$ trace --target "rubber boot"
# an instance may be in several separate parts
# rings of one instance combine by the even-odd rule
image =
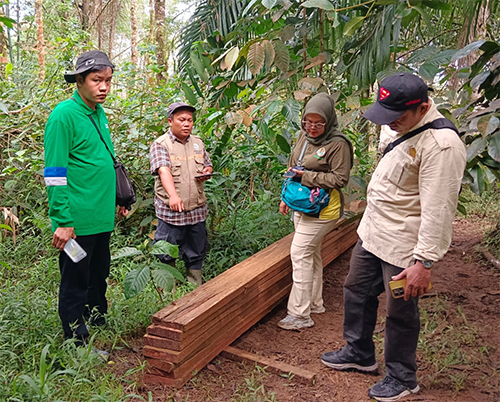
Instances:
[[[201,270],[193,270],[189,269],[187,275],[187,281],[198,287],[202,285],[202,274]]]

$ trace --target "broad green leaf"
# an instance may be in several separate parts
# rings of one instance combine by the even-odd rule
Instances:
[[[418,6],[412,6],[412,9],[416,10],[421,16],[427,26],[427,27],[431,28],[432,26],[431,20],[429,15],[426,10]]]
[[[186,84],[185,83],[181,83],[181,86],[186,98],[192,105],[196,105],[197,104],[197,100],[196,96],[191,88]]]
[[[483,152],[486,148],[487,144],[487,140],[479,136],[467,147],[467,162],[471,161]]]
[[[365,17],[354,17],[348,21],[345,25],[344,27],[343,34],[347,36],[351,36],[360,28],[364,21]]]
[[[288,142],[282,135],[278,134],[276,136],[276,141],[281,150],[287,154],[289,154],[291,150],[290,144]]]
[[[126,257],[129,257],[143,254],[141,251],[134,247],[123,247],[111,256],[111,260],[114,260]]]
[[[329,1],[327,0],[308,0],[301,4],[302,7],[309,8],[319,8],[325,10],[330,11],[335,9],[334,5]]]
[[[161,263],[162,262],[157,261],[151,264],[151,269],[161,269],[169,271],[172,275],[175,278],[182,282],[185,282],[185,279],[183,275],[174,267],[170,265]]]
[[[334,22],[332,24],[333,28],[337,28],[340,24],[340,22],[339,17],[337,12],[333,10],[327,12],[327,18]]]
[[[473,182],[469,184],[470,187],[473,192],[480,195],[484,192],[486,188],[486,184],[483,170],[480,166],[476,164],[476,165],[472,167],[469,171],[473,179]]]
[[[489,121],[486,131],[486,135],[490,135],[494,133],[498,128],[500,123],[500,121],[497,116],[492,116]]]
[[[234,46],[226,55],[224,61],[225,61],[225,65],[228,70],[231,70],[235,63],[238,58],[239,53],[239,49],[238,46]]]
[[[481,116],[472,120],[471,124],[475,123],[477,130],[481,133],[483,137],[487,136],[486,132],[487,132],[488,125],[491,117],[488,115],[484,116]]]
[[[143,267],[135,269],[127,273],[124,279],[123,285],[124,287],[124,294],[127,299],[133,298],[142,292],[146,286],[150,278],[150,270],[148,266],[143,266]]]
[[[475,89],[481,85],[490,75],[490,71],[486,71],[477,75],[471,80],[470,85],[472,89]]]
[[[11,189],[15,187],[17,183],[17,180],[11,179],[12,180],[7,180],[4,184],[4,188],[7,189]]]
[[[497,162],[500,162],[500,132],[497,132],[497,133],[491,136],[489,141],[488,148],[488,152],[489,156]]]
[[[458,203],[457,206],[457,208],[458,212],[459,212],[465,216],[467,216],[467,212],[466,208],[462,203]]]
[[[457,51],[452,58],[451,61],[452,62],[456,61],[464,57],[469,55],[472,52],[480,48],[485,42],[484,40],[480,40],[472,43]]]
[[[431,64],[427,63],[424,63],[424,64],[420,66],[419,71],[420,76],[424,79],[430,81],[434,80],[435,75],[440,71],[440,68]]]
[[[413,52],[406,62],[409,64],[418,63],[426,61],[431,58],[437,55],[440,51],[439,47],[433,46],[427,46],[425,47],[417,50]]]
[[[283,72],[287,72],[289,68],[290,58],[289,51],[287,47],[280,39],[273,41],[273,43],[275,54],[275,65]]]
[[[274,48],[272,44],[269,40],[263,40],[261,43],[264,49],[265,57],[265,65],[270,68],[274,61],[275,57],[275,52]]]
[[[265,52],[263,47],[260,43],[256,42],[251,45],[248,52],[247,59],[247,64],[249,69],[254,76],[258,74],[264,64],[265,56]]]
[[[167,242],[168,241],[160,240],[153,245],[151,249],[151,254],[156,255],[163,255],[167,254],[174,258],[178,258],[179,254],[178,246]]]
[[[165,291],[169,292],[172,291],[173,287],[175,283],[175,280],[171,273],[167,270],[162,269],[159,269],[151,271],[151,275],[156,285],[161,288]]]
[[[301,106],[299,102],[294,99],[288,99],[284,102],[283,107],[281,112],[286,119],[291,122],[298,122],[299,120],[299,113],[301,109]]]

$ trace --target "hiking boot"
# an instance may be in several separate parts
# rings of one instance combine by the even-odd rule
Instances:
[[[417,393],[420,389],[417,383],[414,387],[409,387],[405,385],[399,381],[391,377],[385,377],[385,378],[373,386],[369,391],[369,397],[381,402],[388,402],[397,401],[402,398],[408,395]]]
[[[326,310],[324,306],[320,306],[318,307],[311,307],[310,309],[310,313],[313,314],[321,314],[325,312]]]
[[[314,321],[310,318],[303,318],[295,317],[288,314],[286,317],[277,323],[277,326],[282,329],[289,330],[299,330],[304,328],[308,328],[314,326]]]
[[[345,347],[337,351],[328,352],[321,355],[321,359],[322,363],[331,368],[338,370],[346,370],[353,369],[362,372],[373,372],[377,371],[378,365],[374,357],[368,359],[362,360],[358,360],[352,357],[349,353],[346,347]]]
[[[192,284],[198,287],[202,285],[202,274],[201,270],[188,269],[187,276],[187,280]]]

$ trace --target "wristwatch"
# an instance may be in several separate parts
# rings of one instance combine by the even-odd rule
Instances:
[[[434,261],[430,260],[420,260],[420,261],[424,267],[424,268],[429,269],[431,269],[433,267]]]

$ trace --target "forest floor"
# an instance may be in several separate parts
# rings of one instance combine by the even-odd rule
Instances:
[[[500,402],[500,271],[485,260],[478,247],[486,229],[483,221],[471,219],[457,219],[454,223],[454,234],[451,248],[443,260],[437,263],[432,273],[433,291],[420,302],[422,330],[417,353],[418,377],[421,393],[407,397],[404,401],[421,401]],[[343,306],[342,285],[349,268],[350,249],[324,269],[324,294],[326,313],[312,316],[316,326],[302,331],[283,331],[275,324],[286,315],[286,302],[282,303],[256,325],[240,337],[232,346],[305,369],[317,373],[314,385],[302,384],[289,376],[269,373],[250,364],[239,363],[219,356],[182,388],[177,390],[162,386],[142,385],[138,391],[145,400],[202,402],[209,401],[249,401],[338,402],[369,401],[367,390],[383,377],[383,324],[385,315],[384,302],[385,294],[380,296],[379,319],[375,334],[379,371],[377,375],[335,371],[324,366],[318,357],[323,353],[342,347]],[[113,352],[114,370],[123,372],[137,365],[142,356],[140,339],[130,341],[130,347]]]

